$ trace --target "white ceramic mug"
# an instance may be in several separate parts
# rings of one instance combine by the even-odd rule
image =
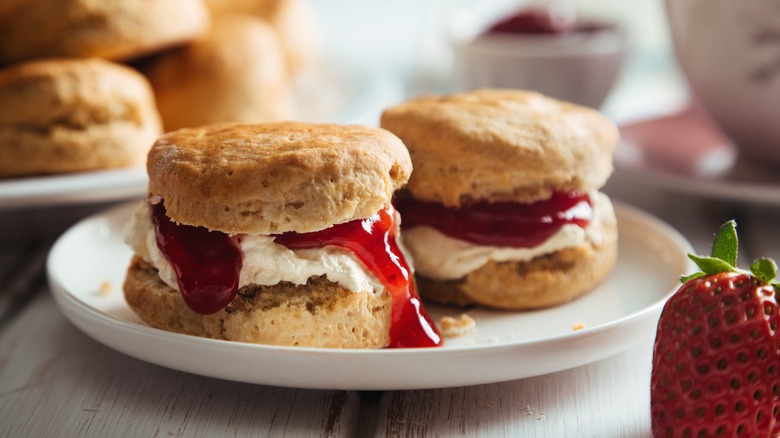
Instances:
[[[665,0],[675,49],[678,61],[687,78],[693,93],[723,130],[744,154],[767,162],[780,163],[780,0]]]

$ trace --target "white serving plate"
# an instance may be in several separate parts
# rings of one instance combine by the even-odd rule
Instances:
[[[136,168],[105,170],[56,175],[6,179],[0,179],[0,210],[28,207],[45,207],[68,204],[81,204],[128,199],[134,197],[141,197],[146,194],[148,181],[145,167]]]
[[[63,314],[85,333],[103,344],[133,357],[166,367],[201,375],[249,383],[304,388],[351,390],[391,390],[451,387],[499,382],[551,373],[600,360],[653,337],[658,316],[665,301],[678,285],[680,276],[693,270],[685,254],[693,249],[680,234],[664,223],[642,211],[620,204],[616,205],[619,227],[619,255],[616,268],[609,278],[588,295],[565,305],[543,310],[524,312],[506,312],[472,309],[467,312],[477,323],[475,331],[460,337],[446,339],[444,347],[429,349],[340,350],[270,346],[207,339],[159,330],[147,326],[128,308],[120,289],[132,253],[122,240],[122,230],[135,205],[126,204],[88,218],[73,226],[54,245],[48,259],[47,270],[52,293]],[[436,322],[444,315],[458,316],[459,310],[428,306],[429,312]],[[573,330],[577,322],[585,325],[585,329]]]

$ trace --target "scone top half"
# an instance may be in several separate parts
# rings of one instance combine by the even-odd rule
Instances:
[[[595,110],[548,98],[540,94],[518,90],[494,90],[484,89],[460,94],[424,97],[408,101],[385,111],[382,116],[381,126],[399,136],[409,149],[415,169],[407,187],[416,200],[441,203],[448,207],[456,207],[473,202],[530,202],[547,199],[555,192],[588,191],[600,188],[612,173],[612,158],[619,136],[616,125]]]
[[[169,217],[177,223],[198,226],[231,234],[276,234],[289,231],[308,232],[324,229],[333,225],[371,216],[390,202],[394,191],[406,183],[412,170],[409,154],[401,141],[387,131],[368,127],[286,122],[284,123],[244,125],[226,124],[174,131],[160,138],[149,153],[147,164],[150,195],[162,198]]]

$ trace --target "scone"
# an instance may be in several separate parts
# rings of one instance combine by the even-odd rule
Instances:
[[[254,15],[268,21],[278,32],[286,56],[288,69],[292,73],[297,72],[312,63],[319,49],[318,47],[319,23],[317,15],[310,0],[206,0],[206,3],[215,17],[231,13],[242,13]]]
[[[209,12],[203,0],[151,0],[137,1],[115,0],[38,0],[34,1],[18,0],[0,1],[0,64],[6,64],[34,58],[57,57],[99,57],[114,60],[126,60],[147,54],[188,41],[205,31],[209,24]]]
[[[336,348],[425,347],[439,345],[442,340],[416,295],[412,274],[397,244],[397,219],[391,202],[392,192],[406,183],[411,171],[410,156],[398,138],[379,128],[286,122],[263,124],[225,124],[174,131],[159,138],[148,156],[149,199],[141,202],[126,231],[126,240],[135,252],[123,289],[129,306],[150,325],[166,330],[219,339],[277,345]]]
[[[293,111],[291,85],[278,35],[266,21],[249,15],[231,14],[215,18],[212,28],[208,33],[188,44],[147,60],[139,67],[151,82],[166,131],[189,127],[226,122],[258,123],[291,119]]]
[[[615,125],[596,111],[526,91],[486,89],[446,96],[417,98],[384,111],[380,125],[400,137],[410,151],[414,170],[406,191],[399,193],[396,204],[403,219],[404,239],[414,262],[421,296],[434,302],[459,306],[478,305],[502,309],[534,309],[567,302],[591,290],[613,270],[617,251],[617,224],[610,200],[598,190],[612,173],[612,156],[619,137]]]
[[[161,125],[153,94],[148,82],[141,74],[127,67],[99,59],[50,59],[18,64],[0,71],[0,173],[0,177],[14,177],[134,166],[143,164],[147,152],[161,132]]]

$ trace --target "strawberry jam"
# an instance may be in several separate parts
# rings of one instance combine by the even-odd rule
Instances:
[[[592,219],[593,213],[591,200],[587,194],[579,192],[555,193],[550,199],[527,204],[506,202],[498,203],[477,203],[457,208],[449,208],[437,203],[419,202],[409,199],[395,202],[403,218],[402,227],[407,228],[423,225],[429,226],[438,230],[448,236],[480,245],[489,246],[528,248],[538,246],[558,231],[563,225],[572,224],[585,228]]]
[[[238,238],[219,232],[200,227],[176,224],[168,217],[162,202],[152,206],[152,221],[155,227],[157,245],[174,270],[182,297],[190,309],[200,314],[212,314],[227,306],[234,298],[238,289],[239,275],[243,262],[243,255]]]
[[[576,19],[573,12],[568,14],[561,14],[545,8],[524,8],[507,17],[496,22],[487,29],[486,33],[501,33],[535,35],[561,35],[576,32],[594,32],[606,29],[606,25],[597,22],[581,21]]]
[[[321,248],[328,245],[337,246],[351,251],[384,285],[392,297],[392,322],[390,332],[390,348],[421,347],[441,346],[442,340],[430,318],[422,307],[420,299],[416,292],[409,267],[396,242],[395,209],[390,205],[369,218],[336,225],[324,230],[308,233],[289,232],[275,236],[275,242],[293,250],[300,249]],[[187,304],[193,311],[203,314],[213,313],[227,306],[236,296],[243,257],[238,238],[216,231],[209,231],[205,228],[175,224],[166,215],[162,202],[152,206],[152,219],[155,226],[157,245],[174,269],[182,296]]]
[[[361,262],[381,281],[392,297],[392,322],[390,330],[390,348],[429,347],[441,345],[442,340],[430,318],[423,308],[415,289],[411,271],[396,242],[395,209],[389,206],[368,218],[336,225],[324,230],[308,233],[287,232],[276,237],[274,241],[293,250],[298,249],[321,248],[327,245],[338,246],[352,251]]]

